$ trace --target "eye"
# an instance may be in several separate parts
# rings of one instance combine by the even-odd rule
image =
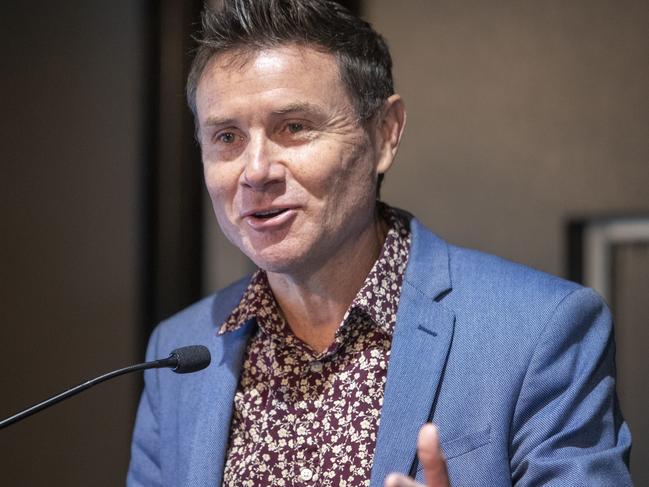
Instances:
[[[290,122],[292,123],[288,123],[286,127],[289,132],[294,134],[302,131],[305,129],[304,124],[297,122]]]
[[[234,143],[236,140],[236,136],[234,133],[230,132],[223,132],[219,134],[218,134],[216,138],[217,141],[222,143],[229,144]]]

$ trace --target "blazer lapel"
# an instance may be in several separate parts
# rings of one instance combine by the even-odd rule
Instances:
[[[403,285],[392,344],[383,404],[370,485],[374,487],[382,487],[386,475],[394,471],[408,474],[416,453],[416,442],[419,428],[430,419],[452,340],[455,317],[454,313],[438,302],[451,290],[448,250],[445,243],[423,228],[416,220],[411,219],[412,241],[408,266]]]
[[[220,336],[215,336],[210,349],[214,362],[204,380],[199,402],[196,406],[196,422],[190,447],[192,451],[189,468],[184,485],[201,486],[217,486],[222,484],[223,468],[228,444],[230,424],[233,407],[233,399],[237,388],[247,341],[256,324],[254,318],[239,329]]]

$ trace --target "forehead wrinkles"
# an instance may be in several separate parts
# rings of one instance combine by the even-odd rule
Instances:
[[[287,77],[283,87],[280,81],[274,89],[294,89],[299,92],[303,88],[306,95],[314,98],[327,92],[340,100],[342,95],[346,104],[356,112],[349,93],[340,72],[340,67],[336,56],[318,49],[296,45],[284,45],[262,49],[239,49],[227,51],[213,57],[208,63],[200,78],[197,89],[197,98],[204,97],[211,98],[215,95],[235,95],[243,90],[246,83],[263,91],[264,80],[267,79],[270,87],[275,77],[279,78]],[[227,93],[222,91],[235,88],[237,92]],[[234,79],[236,86],[228,86]]]

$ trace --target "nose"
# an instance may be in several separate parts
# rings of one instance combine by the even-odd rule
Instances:
[[[273,183],[280,182],[283,178],[283,166],[277,158],[277,148],[273,142],[267,138],[265,134],[257,134],[249,140],[246,150],[245,159],[245,164],[242,175],[242,184],[256,190],[263,190]]]

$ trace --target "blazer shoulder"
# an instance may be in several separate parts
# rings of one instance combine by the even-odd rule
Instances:
[[[164,320],[155,328],[151,336],[151,342],[155,341],[161,350],[166,350],[175,347],[199,343],[214,334],[230,313],[239,302],[250,280],[250,276],[248,275],[211,295],[202,299]]]
[[[584,312],[589,309],[607,309],[602,299],[592,290],[573,282],[502,258],[477,251],[449,245],[450,271],[452,275],[453,288],[444,303],[455,311],[462,318],[465,325],[473,324],[477,327],[486,327],[499,334],[505,339],[516,337],[520,339],[525,336],[533,340],[540,335],[547,324],[557,312],[567,313]],[[559,320],[565,326],[571,327],[571,320]]]
[[[464,287],[474,291],[482,290],[499,294],[512,294],[517,297],[521,295],[560,299],[584,286],[513,261],[478,251],[449,244],[450,265],[453,283],[453,287],[463,288]]]
[[[462,298],[471,299],[471,308],[476,309],[482,304],[506,303],[510,305],[521,303],[526,306],[538,300],[546,303],[557,302],[580,287],[580,285],[521,264],[515,263],[503,258],[451,244],[430,231],[415,218],[410,218],[412,236],[411,253],[406,280],[421,290],[435,294],[439,291],[444,291],[441,295],[458,298],[462,302]]]

